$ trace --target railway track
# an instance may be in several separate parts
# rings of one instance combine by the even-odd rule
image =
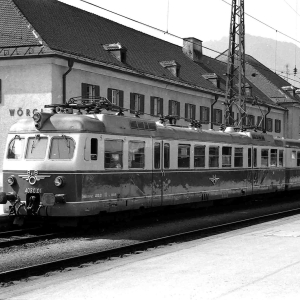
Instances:
[[[119,258],[130,255],[138,254],[156,247],[172,245],[176,243],[184,242],[193,239],[198,239],[249,226],[294,215],[300,213],[300,208],[287,209],[289,210],[270,213],[258,216],[254,216],[228,222],[195,230],[167,236],[136,243],[116,248],[106,250],[102,250],[82,255],[75,256],[64,259],[57,260],[7,271],[0,273],[0,286],[12,284],[16,281],[33,276],[42,276],[48,272],[83,266],[88,264],[89,265],[102,261],[109,260],[115,258]]]
[[[8,247],[26,244],[27,243],[31,243],[36,242],[42,240],[59,237],[62,236],[62,232],[54,232],[44,231],[39,227],[35,228],[32,228],[22,229],[10,231],[6,231],[0,232],[0,248]]]

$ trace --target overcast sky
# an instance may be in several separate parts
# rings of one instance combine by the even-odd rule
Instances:
[[[205,41],[214,40],[218,40],[224,36],[228,36],[229,32],[231,6],[230,8],[231,0],[126,0],[86,0],[86,1],[123,15],[127,17],[155,27],[173,34],[180,37],[194,37],[202,40],[205,46]],[[268,25],[266,26],[250,17],[245,14],[245,25],[246,33],[253,35],[265,37],[294,43],[300,46],[296,41],[300,41],[300,0],[244,0],[245,12],[255,18]],[[167,34],[160,33],[154,30],[125,19],[79,0],[61,0],[61,1],[99,15],[125,25],[177,44],[182,46],[182,40],[174,38]],[[269,26],[275,29],[270,29]]]

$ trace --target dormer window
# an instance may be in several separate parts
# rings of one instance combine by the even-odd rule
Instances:
[[[124,63],[126,63],[126,53],[127,49],[124,47],[118,42],[119,43],[107,44],[103,45],[103,48],[107,51],[108,51],[120,61]]]
[[[252,97],[252,86],[247,83],[245,85],[245,95],[249,97]]]
[[[180,71],[180,65],[174,60],[170,61],[162,61],[160,62],[161,66],[162,66],[170,72],[171,72],[173,76],[178,77],[179,77]]]
[[[206,80],[208,80],[217,87],[219,88],[220,86],[220,81],[218,76],[214,73],[210,73],[202,75]]]

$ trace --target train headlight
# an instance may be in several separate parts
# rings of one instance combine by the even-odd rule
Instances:
[[[16,182],[16,178],[13,176],[9,176],[7,180],[8,184],[11,186],[15,184]]]
[[[33,119],[35,123],[36,121],[36,123],[40,121],[41,121],[42,116],[41,113],[37,112],[35,114],[34,112]]]
[[[61,176],[57,176],[54,181],[54,184],[58,187],[62,187],[65,183],[65,178]]]

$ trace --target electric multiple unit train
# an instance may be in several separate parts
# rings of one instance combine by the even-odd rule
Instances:
[[[237,132],[229,126],[225,131],[203,130],[197,126],[184,127],[133,117],[126,117],[121,114],[103,114],[93,110],[86,114],[73,114],[71,105],[59,107],[54,107],[52,113],[37,113],[31,118],[21,119],[12,126],[8,135],[3,167],[3,191],[0,195],[0,203],[5,205],[5,212],[17,217],[72,218],[106,215],[112,213],[187,204],[201,206],[218,200],[245,197],[253,195],[272,193],[300,188],[300,141],[276,138],[264,133],[241,131]]]

